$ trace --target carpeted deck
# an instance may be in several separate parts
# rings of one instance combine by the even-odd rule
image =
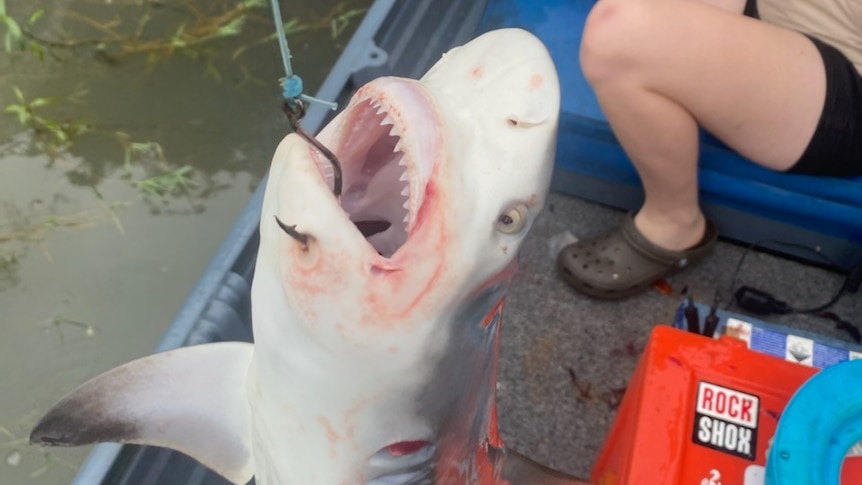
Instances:
[[[651,329],[657,323],[671,321],[680,300],[655,290],[621,302],[598,301],[574,292],[556,274],[551,243],[554,237],[568,230],[580,238],[592,236],[614,226],[624,213],[581,200],[555,194],[527,240],[522,255],[520,272],[508,297],[503,329],[502,353],[498,397],[501,429],[507,444],[542,463],[580,477],[587,477],[614,418],[617,405]],[[841,275],[765,253],[754,252],[747,256],[738,282],[758,287],[798,306],[814,306],[827,302],[844,280]],[[685,287],[698,302],[710,303],[718,287],[728,300],[727,287],[744,248],[723,240],[705,261],[667,280],[679,292]],[[796,326],[842,339],[849,338],[830,322],[807,316],[792,315],[768,320]],[[833,309],[842,319],[862,325],[862,299],[857,293],[843,296]]]

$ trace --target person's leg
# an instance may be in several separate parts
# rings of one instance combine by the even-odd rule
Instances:
[[[740,0],[600,0],[588,17],[581,48],[581,63],[616,136],[640,173],[647,199],[635,218],[635,226],[648,240],[666,249],[684,249],[697,243],[703,235],[704,223],[697,196],[698,124],[746,157],[775,170],[784,170],[792,166],[804,151],[816,127],[825,98],[825,75],[821,57],[812,42],[805,36],[740,15],[745,2]]]
[[[710,5],[732,13],[736,13],[739,14],[743,13],[746,7],[747,0],[695,0],[705,4]]]

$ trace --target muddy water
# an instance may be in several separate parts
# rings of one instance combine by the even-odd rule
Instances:
[[[5,0],[7,12],[23,29],[24,51],[18,50],[18,38],[11,38],[11,52],[5,50],[6,25],[0,22],[0,109],[11,106],[0,118],[0,458],[0,484],[67,484],[89,449],[43,451],[25,444],[28,432],[41,413],[62,395],[86,379],[123,362],[150,353],[264,173],[274,148],[286,130],[274,81],[281,75],[276,43],[264,39],[273,32],[268,7],[237,0],[166,1],[98,0],[43,1]],[[296,69],[313,93],[362,18],[350,11],[367,7],[371,0],[283,0],[283,14],[303,30],[289,36]],[[28,24],[29,17],[42,8],[46,12]],[[59,134],[64,125],[67,141]]]

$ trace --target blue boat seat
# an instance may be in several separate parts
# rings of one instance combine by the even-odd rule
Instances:
[[[703,133],[701,151],[699,179],[703,211],[714,221],[722,236],[746,243],[773,240],[816,248],[839,267],[847,268],[862,260],[862,177],[846,178],[815,177],[774,172],[751,163],[708,134]],[[562,109],[556,168],[553,184],[554,190],[628,210],[636,210],[644,199],[639,179],[631,163],[616,140],[580,67],[578,55],[585,19],[596,0],[489,0],[480,28],[482,32],[503,27],[521,27],[539,36],[548,47],[556,63],[562,87]],[[822,264],[825,260],[811,251],[768,241],[763,246]]]

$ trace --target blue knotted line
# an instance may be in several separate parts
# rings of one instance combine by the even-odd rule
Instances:
[[[282,59],[286,76],[281,80],[282,94],[285,99],[289,101],[300,99],[306,102],[324,105],[333,110],[337,109],[337,104],[332,102],[327,101],[303,94],[304,87],[302,79],[293,72],[291,64],[291,56],[287,40],[279,5],[279,0],[270,0]]]

